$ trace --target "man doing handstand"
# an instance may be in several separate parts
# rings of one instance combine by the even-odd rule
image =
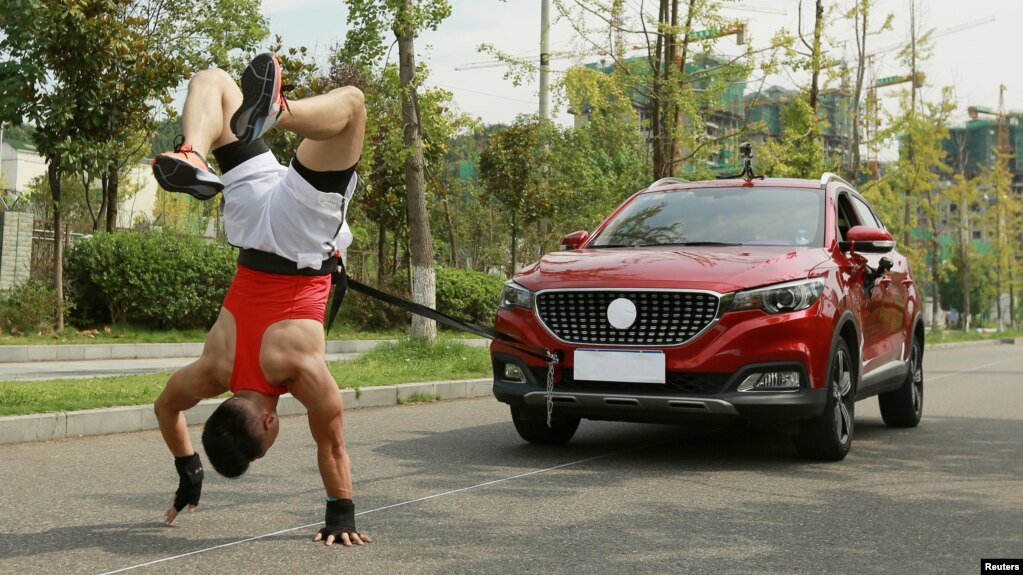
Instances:
[[[250,462],[264,455],[276,438],[280,427],[276,411],[279,396],[289,392],[307,409],[309,426],[317,447],[317,463],[326,493],[325,525],[313,540],[360,546],[365,539],[356,531],[351,471],[343,436],[343,407],[338,388],[325,363],[324,312],[330,286],[330,275],[338,265],[339,252],[352,241],[344,216],[356,185],[355,167],[363,145],[366,117],[363,92],[351,86],[289,103],[282,94],[280,62],[272,54],[260,54],[243,73],[241,90],[226,72],[216,69],[200,72],[191,79],[183,111],[183,137],[173,152],[159,154],[153,161],[154,176],[164,189],[208,200],[223,192],[225,229],[229,243],[240,248],[237,271],[199,358],[172,375],[154,406],[164,440],[174,456],[180,484],[164,520],[170,524],[187,505],[191,513],[199,501],[203,477],[202,462],[191,444],[183,412],[205,399],[230,391],[234,394],[217,408],[203,427],[202,443],[212,466],[223,475],[236,478],[246,471]],[[304,137],[288,167],[280,166],[260,136],[275,125]],[[223,175],[215,175],[204,159],[212,151]]]

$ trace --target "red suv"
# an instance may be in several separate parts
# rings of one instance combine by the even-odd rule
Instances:
[[[549,364],[498,340],[491,345],[495,398],[509,405],[518,434],[532,443],[562,443],[572,438],[581,419],[648,422],[738,419],[775,421],[793,433],[796,450],[802,457],[839,461],[848,453],[854,431],[854,402],[877,394],[885,423],[894,427],[914,427],[922,414],[924,330],[919,297],[906,257],[895,250],[895,242],[867,201],[850,184],[830,173],[819,179],[743,179],[691,182],[670,178],[659,180],[622,203],[592,234],[580,230],[563,238],[564,250],[544,256],[505,284],[495,328],[558,356]]]

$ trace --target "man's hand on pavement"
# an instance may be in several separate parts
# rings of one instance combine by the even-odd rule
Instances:
[[[361,545],[372,541],[368,536],[358,533],[355,527],[355,519],[354,504],[351,499],[332,500],[328,499],[325,514],[325,526],[314,537],[313,542],[324,541],[326,545],[330,546],[338,542],[345,546]]]
[[[171,525],[177,516],[187,505],[189,513],[193,512],[199,503],[204,475],[201,459],[196,452],[189,456],[175,457],[175,467],[179,476],[179,485],[172,501],[172,505],[165,513],[165,523]]]

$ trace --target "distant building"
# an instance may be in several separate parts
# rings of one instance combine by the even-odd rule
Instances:
[[[745,93],[746,79],[742,78],[725,87],[718,100],[704,109],[706,136],[712,141],[754,123],[763,122],[763,130],[743,135],[741,139],[759,143],[781,136],[781,118],[784,107],[798,97],[804,97],[803,93],[778,86],[773,86],[757,93]],[[825,153],[830,156],[841,155],[843,162],[848,159],[852,130],[850,96],[845,89],[821,91],[818,103],[818,115],[825,121],[821,138]],[[702,159],[704,165],[720,173],[733,173],[741,167],[737,156],[739,137],[722,138],[707,149]],[[640,128],[649,141],[651,135],[649,128],[652,112],[648,98],[637,88],[630,94],[639,117]],[[702,57],[686,65],[686,73],[696,73],[723,65],[725,60],[712,57]],[[644,56],[624,60],[624,64],[634,72],[649,74],[649,62]],[[602,62],[587,64],[588,68],[610,74],[614,71],[614,64]],[[588,121],[590,112],[585,106],[574,112],[576,126]],[[697,90],[706,89],[715,78],[710,75],[694,83]]]
[[[36,178],[47,174],[47,162],[37,152],[34,146],[29,142],[9,138],[4,140],[0,146],[0,180],[3,184],[4,195],[17,197],[29,191],[31,182]],[[127,174],[122,175],[138,192],[128,198],[122,199],[119,205],[117,226],[123,228],[133,227],[137,221],[149,222],[153,221],[158,187],[148,163],[141,163],[130,168]]]
[[[849,152],[852,135],[852,119],[850,113],[850,96],[845,89],[822,91],[819,95],[817,112],[820,119],[824,120],[821,132],[821,139],[825,154],[830,157],[839,156],[845,161]],[[767,139],[780,137],[782,130],[781,120],[783,109],[798,97],[806,97],[804,93],[774,85],[758,93],[749,93],[744,96],[745,105],[748,115],[748,123],[763,122],[764,130],[751,136],[752,141],[762,143]]]

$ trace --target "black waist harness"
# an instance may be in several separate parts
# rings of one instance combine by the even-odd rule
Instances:
[[[314,276],[328,275],[334,273],[338,266],[339,258],[335,256],[324,260],[319,269],[309,268],[298,268],[296,262],[275,254],[254,249],[242,248],[238,254],[237,263],[251,269],[264,272],[287,275]]]

